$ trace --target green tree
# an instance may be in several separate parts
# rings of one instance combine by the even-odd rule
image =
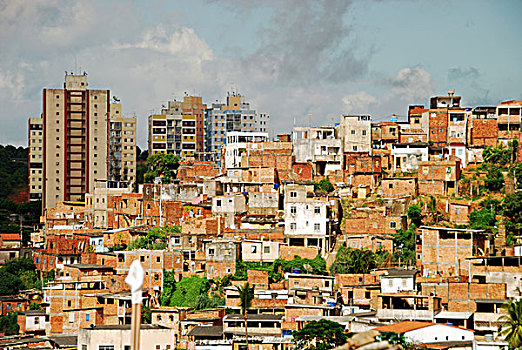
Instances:
[[[141,323],[144,324],[150,324],[151,322],[151,316],[152,316],[150,307],[146,305],[143,305],[141,311]]]
[[[511,232],[518,235],[522,230],[522,192],[517,192],[515,193],[506,195],[503,200],[502,205],[503,214],[505,217],[506,228]]]
[[[422,225],[422,213],[421,206],[417,204],[409,206],[407,213],[408,217],[414,225],[418,227]]]
[[[321,179],[318,183],[314,183],[314,191],[319,192],[324,192],[329,193],[334,191],[334,187],[332,183],[330,182],[329,177],[328,177]]]
[[[195,303],[194,308],[197,310],[212,309],[217,308],[224,305],[225,304],[225,300],[214,293],[210,296],[209,297],[208,293],[203,293],[197,297]]]
[[[494,165],[492,165],[488,167],[487,166],[485,184],[488,190],[493,191],[499,191],[504,185],[504,178],[502,174],[501,170],[498,166]]]
[[[344,332],[343,326],[336,322],[331,321],[324,319],[307,323],[301,330],[293,332],[293,341],[296,346],[296,348],[306,350],[327,350],[345,344],[347,340],[347,336]]]
[[[249,341],[248,337],[247,314],[248,310],[251,306],[251,303],[254,298],[254,287],[251,287],[247,281],[243,286],[235,286],[239,294],[241,312],[243,316],[245,327],[246,346],[248,350]]]
[[[510,149],[506,148],[501,144],[498,147],[488,146],[485,147],[482,154],[485,162],[492,164],[497,164],[502,166],[508,163],[511,157],[510,154],[511,153]]]
[[[376,255],[371,250],[363,249],[354,249],[342,246],[337,250],[336,258],[330,269],[331,274],[343,273],[368,273],[372,269],[377,267]]]
[[[163,175],[163,183],[170,183],[175,177],[176,171],[179,166],[179,158],[173,154],[158,153],[158,154],[151,155],[148,157],[146,162],[148,169],[144,176],[145,182],[153,182],[155,178]]]
[[[510,345],[510,349],[519,349],[522,345],[522,300],[514,300],[510,301],[503,305],[507,312],[507,314],[500,317],[499,320],[505,322],[501,329],[500,334],[505,336]]]
[[[490,209],[485,208],[471,212],[468,216],[470,221],[470,228],[480,230],[491,231],[496,222],[495,215]]]
[[[40,304],[36,302],[32,302],[30,305],[30,310],[41,310],[41,304]]]
[[[0,268],[0,295],[5,295],[18,294],[19,290],[23,289],[24,285],[23,281],[19,277],[4,270]]]
[[[14,335],[19,333],[19,328],[20,328],[17,322],[17,315],[19,315],[15,312],[9,312],[7,315],[0,317],[0,332],[5,333],[5,335]]]

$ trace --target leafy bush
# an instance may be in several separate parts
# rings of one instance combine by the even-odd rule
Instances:
[[[0,317],[0,332],[4,333],[6,335],[14,335],[19,333],[20,328],[17,322],[17,313],[15,312],[9,312],[7,315]]]
[[[310,350],[326,350],[345,344],[348,336],[344,333],[344,329],[342,325],[336,322],[324,319],[317,321],[312,321],[308,323],[300,330],[293,332],[293,341],[297,349]]]
[[[314,182],[314,191],[317,192],[324,192],[329,193],[333,191],[334,191],[334,187],[332,183],[330,181],[328,177],[322,179],[317,183],[318,182]]]
[[[164,271],[164,276],[163,291],[160,300],[161,305],[166,306],[174,306],[191,307],[198,309],[213,308],[219,306],[224,305],[224,300],[213,294],[209,298],[208,294],[209,288],[209,280],[206,278],[202,278],[196,275],[191,277],[184,277],[178,282],[175,281],[173,271]]]
[[[468,215],[470,222],[470,228],[480,230],[490,231],[496,222],[495,215],[490,209],[482,208],[484,209],[477,210],[472,212]]]
[[[418,227],[422,225],[422,213],[421,206],[417,204],[409,206],[409,207],[407,211],[408,218],[410,219],[412,223]]]
[[[356,249],[341,246],[337,252],[336,259],[330,268],[331,275],[339,273],[343,274],[348,273],[367,273],[371,270],[377,267],[378,263],[377,260],[384,261],[385,259],[380,258],[377,256],[385,251],[375,253],[367,249]]]
[[[492,165],[487,168],[487,176],[485,180],[486,187],[491,191],[499,191],[504,185],[504,179],[501,170],[498,166]]]

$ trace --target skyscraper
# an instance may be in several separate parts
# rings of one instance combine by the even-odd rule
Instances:
[[[66,74],[63,89],[44,88],[43,93],[43,110],[40,123],[35,117],[30,119],[29,145],[36,148],[40,147],[40,137],[42,141],[42,150],[33,150],[35,158],[30,157],[30,169],[38,170],[40,166],[42,170],[41,178],[39,173],[31,174],[29,188],[31,198],[36,199],[41,195],[44,208],[53,208],[58,201],[68,200],[73,201],[83,200],[85,193],[93,190],[95,180],[111,180],[110,175],[117,173],[111,168],[115,164],[110,161],[110,134],[111,118],[120,119],[121,105],[110,105],[110,90],[91,90],[87,88],[87,75]],[[128,135],[125,147],[129,147],[127,154],[133,153],[132,164],[128,164],[128,172],[135,176],[135,118],[131,118],[125,122],[133,125],[134,135]],[[41,124],[41,134],[37,128]],[[124,180],[115,176],[114,179]]]

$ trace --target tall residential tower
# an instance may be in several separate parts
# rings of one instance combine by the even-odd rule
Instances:
[[[117,104],[110,104],[110,90],[91,90],[87,88],[87,75],[66,74],[63,89],[51,89],[47,88],[43,90],[43,110],[40,121],[36,118],[30,118],[29,144],[31,150],[29,196],[35,200],[42,198],[44,208],[52,208],[60,201],[80,201],[84,199],[85,194],[94,190],[94,180],[115,180],[133,182],[135,178],[135,155],[136,149],[135,118],[126,118],[125,122],[132,133],[120,138],[113,138],[113,121],[117,123],[121,118],[121,106]],[[115,169],[117,158],[121,156],[113,150],[122,150],[121,157],[127,160],[126,169]],[[37,172],[41,169],[42,173]]]

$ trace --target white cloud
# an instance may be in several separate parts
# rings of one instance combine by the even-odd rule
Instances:
[[[375,96],[363,91],[347,95],[342,99],[348,112],[357,114],[368,113],[372,114],[376,120],[385,118],[393,114],[404,115],[409,105],[414,104],[424,104],[434,92],[434,85],[431,76],[426,70],[416,67],[408,67],[400,70],[395,76],[386,78],[379,81],[388,89],[379,96]]]
[[[378,101],[376,97],[367,93],[367,92],[362,91],[354,94],[347,95],[341,100],[344,104],[346,113],[361,114],[365,114],[370,110],[370,106],[378,105]]]

